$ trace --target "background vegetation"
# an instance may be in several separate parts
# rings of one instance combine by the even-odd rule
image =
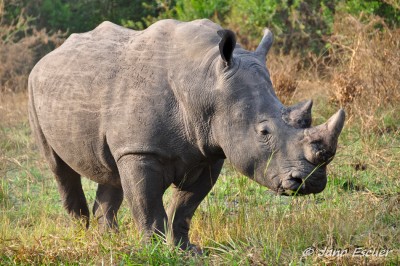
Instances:
[[[338,264],[399,265],[400,231],[400,5],[399,0],[290,0],[204,0],[160,0],[154,1],[126,0],[0,0],[0,264],[195,264],[241,264],[271,265]],[[326,190],[318,195],[295,198],[277,197],[239,174],[228,165],[224,169],[220,180],[196,213],[192,227],[191,240],[205,248],[206,256],[194,257],[156,241],[151,244],[143,245],[125,204],[120,211],[121,234],[101,234],[95,225],[88,230],[70,220],[62,208],[55,181],[34,145],[27,120],[26,107],[26,81],[30,70],[41,57],[61,44],[70,33],[91,30],[104,19],[138,30],[162,18],[176,18],[182,20],[208,18],[235,31],[241,44],[251,50],[258,45],[263,27],[270,27],[275,34],[276,41],[267,62],[277,94],[284,103],[290,104],[306,98],[314,98],[314,125],[323,122],[339,107],[346,108],[347,121],[339,142],[337,156],[328,169],[329,180]],[[352,250],[359,246],[367,248],[384,248],[392,250],[387,257],[303,256],[303,250],[310,246],[320,250],[325,247]],[[96,185],[86,180],[84,184],[89,203],[93,203]]]

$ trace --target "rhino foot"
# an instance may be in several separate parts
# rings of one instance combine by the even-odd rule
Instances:
[[[192,255],[197,256],[202,256],[204,254],[202,249],[199,246],[192,244],[189,243],[187,246],[186,250]]]

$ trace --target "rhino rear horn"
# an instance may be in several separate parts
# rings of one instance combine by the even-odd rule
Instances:
[[[312,120],[311,112],[312,108],[313,102],[312,100],[307,100],[294,105],[287,107],[282,109],[282,119],[288,124],[296,128],[308,128],[311,126]]]
[[[273,33],[267,28],[265,28],[263,37],[255,52],[255,53],[257,57],[261,62],[265,63],[266,57],[273,43],[273,38],[274,40]]]
[[[235,35],[232,31],[224,29],[226,30],[220,30],[216,33],[221,37],[221,41],[219,43],[219,48],[221,56],[221,57],[227,66],[228,66],[232,65],[233,61],[233,52],[236,45],[236,37]]]

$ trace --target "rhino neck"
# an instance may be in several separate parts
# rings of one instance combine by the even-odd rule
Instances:
[[[177,63],[177,68],[168,72],[168,81],[177,101],[183,126],[185,131],[185,135],[188,141],[198,149],[205,158],[217,158],[215,159],[226,158],[221,148],[216,142],[211,125],[215,116],[215,98],[213,93],[217,80],[217,74],[214,70],[219,56],[218,48],[211,48],[201,57],[187,64]]]

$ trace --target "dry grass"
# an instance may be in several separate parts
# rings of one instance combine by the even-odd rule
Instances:
[[[268,58],[267,64],[271,74],[271,79],[276,93],[280,100],[285,104],[290,104],[294,102],[294,97],[297,93],[299,86],[299,81],[301,77],[302,62],[300,58],[292,55],[276,54],[271,53]]]
[[[363,130],[375,129],[380,126],[384,115],[382,109],[398,108],[400,99],[400,29],[390,30],[385,24],[382,19],[373,17],[365,17],[355,18],[351,16],[346,16],[338,20],[337,18],[334,29],[334,33],[329,40],[331,47],[329,52],[330,59],[334,64],[332,79],[332,85],[331,97],[332,101],[338,105],[343,107],[356,118],[360,120]]]
[[[23,9],[17,20],[5,23],[3,17],[5,14],[4,5],[4,1],[0,0],[0,87],[0,93],[9,92],[18,92],[27,90],[27,78],[34,65],[39,59],[62,43],[65,36],[60,32],[50,35],[47,34],[45,29],[39,31],[30,26],[30,20],[25,15]]]
[[[45,30],[38,31],[33,29],[30,34],[16,41],[0,41],[0,61],[2,62],[0,65],[0,92],[18,92],[27,90],[27,78],[34,65],[41,57],[52,49],[61,44],[62,40],[56,35],[49,36]]]
[[[16,123],[20,123],[21,120],[27,116],[27,99],[28,101],[27,93],[23,92],[19,93],[2,93],[0,101],[0,122],[2,126],[8,126],[12,125]]]
[[[329,48],[322,56],[310,56],[306,61],[291,55],[280,55],[270,54],[268,63],[272,79],[277,95],[283,103],[288,104],[311,97],[315,100],[316,108],[319,112],[328,113],[332,110],[340,107],[345,109],[348,117],[348,123],[359,127],[364,132],[375,132],[380,134],[388,131],[400,134],[400,126],[395,123],[400,117],[400,29],[391,29],[387,27],[382,19],[375,17],[370,17],[363,16],[356,18],[349,15],[338,15],[335,21],[333,35],[328,38]],[[324,106],[319,106],[318,101],[322,102]],[[328,99],[331,104],[326,106]]]

